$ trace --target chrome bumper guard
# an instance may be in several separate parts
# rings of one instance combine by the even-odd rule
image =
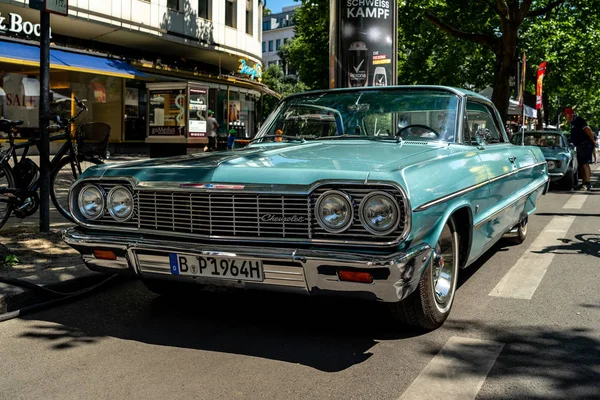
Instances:
[[[143,278],[176,280],[218,286],[227,286],[241,288],[292,292],[316,295],[341,295],[385,302],[396,302],[405,298],[415,289],[423,272],[431,262],[432,249],[425,244],[414,247],[408,251],[385,255],[314,250],[307,249],[228,246],[216,244],[190,243],[156,239],[139,236],[121,236],[73,227],[62,232],[64,241],[82,254],[83,260],[92,271],[129,274]],[[192,255],[215,256],[263,260],[264,281],[253,282],[174,275],[170,272],[169,252]],[[340,281],[337,274],[338,269],[372,272],[373,283],[363,283]],[[94,255],[94,250],[109,250],[115,252],[116,260],[97,259]]]

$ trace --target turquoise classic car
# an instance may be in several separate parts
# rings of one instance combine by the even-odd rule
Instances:
[[[567,140],[564,134],[559,131],[529,131],[515,133],[511,139],[512,143],[518,145],[539,146],[547,162],[550,181],[557,184],[558,187],[564,190],[572,190],[578,183],[578,167],[575,149]]]
[[[388,303],[391,318],[428,330],[438,328],[449,315],[455,295],[459,271],[469,266],[503,237],[518,243],[525,241],[529,216],[535,211],[538,198],[546,192],[548,183],[547,164],[539,147],[514,145],[509,141],[497,110],[489,100],[473,92],[438,86],[399,86],[389,87],[326,90],[292,95],[281,101],[250,144],[242,149],[98,166],[88,169],[70,190],[70,209],[78,226],[64,231],[64,240],[80,252],[91,270],[131,274],[140,278],[150,290],[163,294],[176,294],[191,284],[292,292],[315,295],[340,295]]]

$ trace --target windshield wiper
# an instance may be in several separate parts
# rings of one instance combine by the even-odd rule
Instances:
[[[315,140],[326,140],[345,139],[364,139],[369,140],[369,136],[362,135],[346,134],[341,134],[343,135],[329,136],[323,136],[315,138]]]
[[[248,144],[253,143],[253,142],[261,139],[273,137],[278,138],[286,139],[294,141],[300,141],[301,143],[305,143],[306,141],[305,139],[301,137],[291,136],[282,135],[268,134],[270,135],[266,135],[259,137],[250,140]]]
[[[392,141],[396,143],[400,143],[404,140],[400,137],[402,136],[369,136],[369,140],[376,141]]]

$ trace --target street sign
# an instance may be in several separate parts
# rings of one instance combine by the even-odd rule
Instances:
[[[44,2],[45,8],[44,6],[45,11],[56,14],[61,15],[67,16],[68,14],[68,1],[66,0],[44,0]]]
[[[35,9],[40,11],[44,10],[44,0],[29,0],[29,8]]]

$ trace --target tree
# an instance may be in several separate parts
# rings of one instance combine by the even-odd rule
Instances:
[[[280,66],[276,64],[273,64],[264,71],[262,77],[262,82],[268,86],[272,90],[280,94],[283,98],[291,94],[307,90],[306,86],[295,77],[293,76],[286,76]],[[278,101],[275,97],[267,96],[265,99],[265,105],[264,114],[267,115],[272,112]]]
[[[473,42],[485,47],[492,51],[495,57],[493,92],[492,99],[503,118],[507,117],[510,94],[509,78],[514,74],[518,56],[517,51],[519,30],[526,19],[542,17],[556,7],[562,4],[566,0],[480,0],[476,1],[466,0],[453,0],[437,1],[432,5],[430,0],[422,0],[418,2],[428,20],[444,32],[456,38]]]
[[[268,8],[265,6],[263,9],[263,17],[266,16],[268,16],[272,14],[272,11]]]
[[[295,38],[286,45],[284,50],[280,52],[282,58],[293,70],[297,71],[300,80],[310,89],[325,89],[329,87],[329,0],[301,0],[302,4],[294,13],[293,22],[295,26]]]

